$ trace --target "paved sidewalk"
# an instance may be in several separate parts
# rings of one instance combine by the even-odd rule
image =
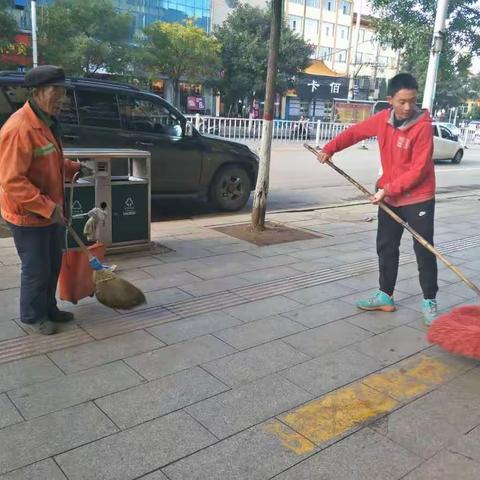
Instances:
[[[76,314],[76,323],[52,338],[36,335],[18,321],[19,267],[11,238],[0,238],[0,480],[264,480],[411,480],[446,479],[478,480],[480,465],[480,370],[478,362],[451,356],[427,344],[421,317],[419,288],[410,237],[404,236],[396,300],[399,308],[394,314],[360,313],[354,305],[357,298],[377,288],[374,207],[363,205],[342,208],[268,215],[273,220],[320,234],[317,239],[260,248],[214,231],[211,226],[248,221],[248,216],[239,215],[157,223],[152,226],[154,239],[173,251],[162,255],[140,254],[114,257],[120,274],[145,290],[148,304],[132,312],[114,312],[89,299],[67,307]],[[436,244],[475,282],[480,282],[480,239],[477,197],[442,200],[437,205]],[[441,264],[439,304],[444,309],[479,299]]]

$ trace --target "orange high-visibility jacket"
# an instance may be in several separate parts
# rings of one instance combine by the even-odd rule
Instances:
[[[0,131],[0,208],[2,217],[10,223],[21,226],[45,226],[53,223],[50,219],[56,204],[64,205],[64,178],[70,178],[80,168],[80,164],[64,158],[62,145],[57,140],[49,128],[40,120],[27,102],[24,106],[12,115]]]

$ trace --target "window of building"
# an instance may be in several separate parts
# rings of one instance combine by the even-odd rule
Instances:
[[[336,62],[339,63],[345,63],[346,61],[346,52],[338,52],[335,57]]]
[[[115,94],[111,93],[98,92],[90,90],[77,90],[76,94],[77,98],[80,123],[87,126],[110,128],[120,128],[120,120],[116,96]]]
[[[324,0],[324,9],[328,11],[332,11],[332,12],[336,10],[336,1],[334,0]]]
[[[320,4],[320,0],[306,0],[306,5],[309,7],[319,8]],[[305,0],[288,0],[292,3],[299,4],[303,6],[305,5]]]
[[[330,47],[326,47],[320,46],[318,49],[318,51],[317,58],[326,61],[331,61],[332,59],[332,50],[334,50]]]
[[[337,28],[337,39],[340,40],[348,40],[349,36],[349,27],[338,25]]]
[[[314,19],[306,18],[305,21],[305,27],[304,36],[305,40],[310,42],[313,43],[318,43],[318,37],[319,21]]]
[[[365,37],[365,29],[360,29],[359,32],[359,43],[362,43],[364,41]]]
[[[358,52],[356,53],[355,64],[360,65],[362,64],[363,58],[363,54],[362,52]]]
[[[297,33],[301,33],[302,32],[303,24],[302,26],[303,21],[302,17],[298,16],[290,15],[288,17],[288,24],[291,30]]]
[[[322,25],[322,35],[326,37],[330,37],[330,38],[334,36],[334,29],[335,25],[332,23],[327,22],[323,22]]]
[[[340,8],[343,14],[346,15],[350,15],[351,13],[352,8],[352,4],[350,1],[346,0],[342,0],[340,6]]]
[[[388,58],[384,56],[379,56],[378,59],[378,64],[383,67],[387,66],[388,64]]]

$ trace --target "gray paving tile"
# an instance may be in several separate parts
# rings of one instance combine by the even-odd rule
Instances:
[[[325,302],[287,312],[282,315],[308,327],[314,327],[322,325],[341,319],[349,317],[358,313],[358,309],[355,307],[347,303],[340,300],[332,300]]]
[[[397,480],[417,466],[422,460],[406,449],[368,429],[364,429],[344,439],[323,451],[318,453],[276,477],[275,480]]]
[[[57,462],[70,480],[132,480],[207,446],[215,442],[216,438],[184,412],[177,412],[152,421],[67,452],[56,457]]]
[[[362,353],[377,359],[387,365],[391,364],[420,351],[430,346],[422,332],[409,326],[401,326],[386,332],[364,340],[355,344],[354,348]]]
[[[462,435],[448,446],[448,450],[453,453],[458,453],[475,460],[475,461],[480,462],[480,426],[463,435]]]
[[[67,373],[72,373],[108,363],[138,354],[157,349],[163,346],[163,342],[142,330],[137,331],[113,337],[105,340],[95,341],[78,346],[56,351],[49,354],[49,356],[61,369]]]
[[[96,407],[91,402],[28,421],[10,426],[0,430],[0,473],[4,473],[30,464],[60,453],[88,442],[94,441],[118,430],[107,417]]]
[[[18,337],[24,336],[26,335],[25,331],[20,328],[13,320],[4,321],[0,322],[0,341],[11,339]]]
[[[296,334],[284,339],[284,341],[300,351],[312,357],[317,357],[326,353],[334,351],[358,341],[368,338],[372,335],[365,330],[350,324],[343,320],[338,321],[324,325]]]
[[[215,336],[223,340],[237,349],[241,350],[284,337],[300,331],[305,330],[305,327],[284,317],[276,316],[266,318],[216,332]]]
[[[312,398],[310,394],[277,375],[272,375],[238,387],[231,390],[186,408],[185,410],[219,438],[224,438],[305,402]]]
[[[350,288],[360,291],[367,289],[365,288],[370,288],[374,289],[378,287],[378,275],[377,271],[372,273],[368,273],[366,274],[353,276],[339,281],[339,284],[344,285]]]
[[[145,476],[140,477],[138,480],[169,480],[160,470],[156,470],[158,471],[152,473]]]
[[[386,436],[397,443],[427,459],[443,448],[457,439],[464,433],[479,423],[478,414],[471,415],[467,407],[474,406],[471,401],[468,405],[456,404],[452,397],[444,392],[434,391],[396,411],[389,415],[383,428]]]
[[[201,296],[219,292],[230,290],[252,284],[246,280],[235,275],[226,277],[213,279],[184,285],[182,285],[182,290],[194,296]]]
[[[0,480],[67,480],[62,472],[52,459],[48,459],[23,468],[18,469],[10,473],[4,475],[0,475]]]
[[[182,286],[180,285],[196,282],[201,280],[200,278],[185,271],[182,272],[172,273],[165,275],[161,272],[160,275],[156,280],[155,284],[157,288],[155,289],[158,290],[173,287]],[[158,277],[157,276],[156,266],[152,266],[143,268],[144,271],[154,277]]]
[[[13,424],[23,421],[22,417],[17,410],[14,405],[9,399],[6,394],[0,394],[0,429]]]
[[[480,463],[461,455],[446,451],[441,451],[414,470],[409,474],[402,478],[402,480],[445,480],[450,479],[477,480],[479,477]]]
[[[409,323],[419,319],[423,319],[422,315],[419,311],[412,310],[406,307],[400,307],[399,309],[393,312],[363,312],[347,319],[348,322],[358,326],[376,334],[385,332],[392,329]]]
[[[218,358],[234,353],[235,349],[209,334],[195,339],[165,347],[155,351],[138,355],[125,360],[125,362],[146,378],[150,380],[162,377],[209,361]]]
[[[70,375],[29,386],[22,387],[8,393],[11,399],[25,418],[32,418],[85,402],[141,383],[143,379],[122,362],[114,363],[94,368],[83,372]]]
[[[440,290],[437,296],[438,305],[439,311],[447,310],[455,306],[465,303],[465,299],[456,295],[444,292]],[[421,312],[421,302],[423,298],[423,295],[419,295],[396,302],[400,305],[402,305],[414,310]]]
[[[247,303],[226,309],[225,312],[245,322],[249,322],[272,316],[277,314],[284,313],[299,307],[299,303],[282,296],[276,296]]]
[[[147,331],[167,344],[172,344],[187,340],[203,335],[211,333],[230,327],[242,324],[241,321],[222,311],[215,311],[200,315],[174,321],[147,329]]]
[[[345,296],[354,293],[355,290],[345,286],[340,286],[334,283],[328,283],[316,286],[299,290],[284,295],[285,296],[298,302],[305,305],[310,305]]]
[[[125,429],[172,412],[199,401],[225,391],[228,387],[198,367],[190,369],[135,387],[107,396],[96,401],[96,403],[120,428]]]
[[[349,348],[345,348],[322,356],[280,372],[280,374],[292,382],[316,396],[321,395],[371,373],[381,368],[381,363],[377,360],[357,352]]]
[[[397,282],[395,289],[413,296],[415,296],[422,292],[421,291],[419,282],[418,278],[413,279],[407,279]],[[449,285],[449,283],[442,280],[438,278],[438,284],[442,291],[444,286]]]
[[[296,276],[301,275],[301,272],[287,266],[280,266],[276,267],[273,267],[240,274],[239,277],[243,278],[253,283],[260,283],[269,281],[274,280],[287,278]]]
[[[276,421],[269,421],[233,436],[177,462],[163,469],[170,480],[263,480],[268,479],[300,461],[313,451],[315,447],[288,427]],[[304,443],[305,451],[301,452],[295,450],[295,442],[300,450],[302,439]],[[290,445],[284,439],[290,438]],[[274,434],[278,432],[284,435]]]
[[[64,375],[62,371],[50,360],[45,356],[37,356],[0,365],[0,392],[4,392],[25,385],[29,385],[38,382],[40,382]]]
[[[292,366],[306,361],[311,358],[307,356],[281,341],[274,341],[216,360],[212,361],[202,365],[204,369],[210,372],[226,384],[231,386],[235,386],[249,382]]]

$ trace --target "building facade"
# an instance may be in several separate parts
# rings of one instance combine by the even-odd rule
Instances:
[[[113,5],[119,12],[126,13],[130,13],[134,18],[134,22],[132,32],[138,32],[143,28],[156,21],[168,22],[175,23],[182,22],[193,17],[198,26],[209,32],[212,24],[212,0],[112,0]],[[12,0],[12,10],[21,30],[31,30],[30,11],[30,0]],[[44,5],[52,4],[55,0],[37,0],[37,5],[40,9]]]

